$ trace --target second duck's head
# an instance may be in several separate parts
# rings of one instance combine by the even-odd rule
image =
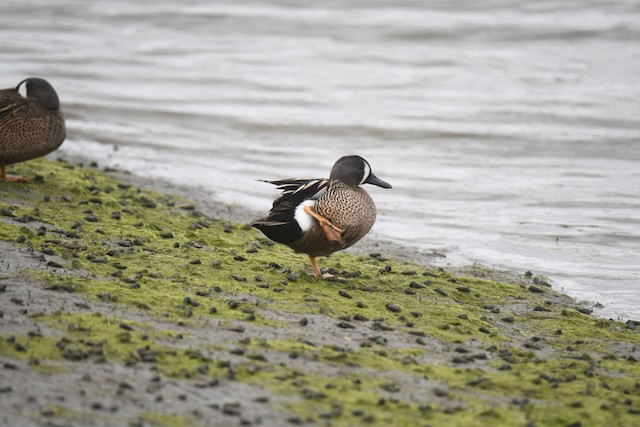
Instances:
[[[390,184],[376,177],[372,172],[369,163],[361,157],[356,155],[350,155],[340,158],[334,165],[329,176],[332,179],[338,180],[354,188],[366,183],[378,186],[384,188],[393,188]]]
[[[33,78],[28,78],[19,83],[16,88],[21,96],[25,98],[33,98],[47,110],[55,111],[60,109],[60,102],[57,94],[53,87],[44,79],[32,77]]]

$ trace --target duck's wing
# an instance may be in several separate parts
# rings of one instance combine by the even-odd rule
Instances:
[[[292,242],[301,237],[302,231],[299,225],[295,219],[296,208],[302,203],[307,200],[318,200],[330,187],[333,180],[327,179],[292,179],[287,179],[271,181],[263,181],[275,185],[282,191],[280,195],[273,203],[272,209],[266,217],[253,222],[251,225],[257,228],[274,241],[287,244]]]
[[[12,116],[19,110],[25,108],[25,104],[24,100],[18,93],[15,89],[4,89],[0,91],[0,120],[8,119]]]
[[[263,181],[277,186],[278,189],[282,191],[280,198],[276,200],[277,201],[283,198],[288,198],[295,199],[299,203],[305,200],[316,200],[322,196],[328,189],[332,180],[324,178],[312,179],[287,179],[271,181]]]

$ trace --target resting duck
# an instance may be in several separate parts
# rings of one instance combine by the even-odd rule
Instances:
[[[21,82],[14,88],[0,90],[0,179],[15,182],[26,181],[26,178],[15,176],[6,176],[6,166],[15,163],[24,161],[43,156],[57,149],[62,143],[66,136],[64,117],[60,109],[59,99],[53,87],[45,80],[38,78],[27,78]]]
[[[369,163],[360,156],[352,155],[340,158],[332,168],[329,179],[324,178],[312,179],[287,179],[271,181],[263,181],[276,185],[283,193],[274,201],[273,206],[267,217],[253,222],[252,226],[260,230],[270,239],[288,246],[296,252],[308,254],[315,276],[321,276],[315,258],[319,256],[327,256],[337,251],[350,247],[368,233],[376,220],[376,207],[370,196],[360,185],[367,183],[384,188],[392,188],[390,184],[376,177],[372,172]],[[331,276],[326,273],[323,277]]]

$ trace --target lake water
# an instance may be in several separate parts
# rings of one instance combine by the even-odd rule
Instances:
[[[637,0],[471,1],[331,0],[322,2],[266,1],[160,1],[3,0],[0,5],[0,87],[12,87],[29,74],[47,78],[59,92],[67,118],[68,136],[62,150],[96,159],[103,166],[112,166],[213,191],[217,199],[266,212],[277,192],[254,178],[324,177],[338,157],[356,152],[369,160],[377,176],[394,184],[393,190],[368,187],[380,210],[373,236],[398,242],[421,253],[442,252],[441,264],[476,263],[549,275],[557,289],[605,305],[598,314],[621,319],[640,319],[640,4]]]

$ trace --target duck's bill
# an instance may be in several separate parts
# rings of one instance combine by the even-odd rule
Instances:
[[[388,183],[378,178],[372,173],[368,176],[368,177],[364,182],[364,183],[368,183],[374,185],[384,188],[385,188],[389,189],[393,187]]]

